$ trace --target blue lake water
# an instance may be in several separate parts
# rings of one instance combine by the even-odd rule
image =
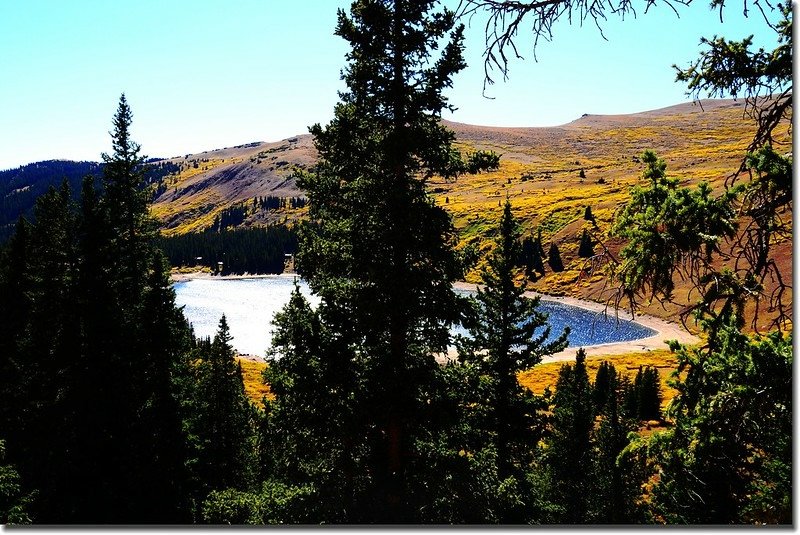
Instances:
[[[216,331],[220,317],[225,314],[233,337],[232,344],[239,352],[264,356],[270,344],[273,317],[289,300],[296,278],[287,274],[261,278],[245,279],[195,279],[174,284],[177,305],[184,307],[184,314],[192,324],[197,336],[213,336]],[[652,336],[656,332],[639,324],[588,310],[551,301],[541,300],[540,310],[549,314],[552,338],[560,334],[565,326],[571,326],[570,347],[576,347],[633,340]],[[303,281],[297,279],[301,291],[314,306],[319,302]]]

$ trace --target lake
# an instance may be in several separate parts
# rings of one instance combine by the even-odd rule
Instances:
[[[270,344],[273,316],[288,302],[296,280],[302,292],[314,306],[320,300],[311,293],[306,283],[292,275],[277,275],[260,278],[240,279],[195,279],[174,283],[177,306],[182,306],[186,317],[192,323],[196,335],[201,337],[214,336],[220,317],[225,313],[233,338],[231,344],[241,353],[264,356]],[[654,335],[655,331],[637,323],[608,316],[585,309],[543,299],[540,303],[540,310],[549,314],[552,336],[557,336],[567,324],[573,329],[569,337],[570,347],[576,347],[634,340]]]

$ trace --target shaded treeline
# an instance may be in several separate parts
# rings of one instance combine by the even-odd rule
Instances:
[[[51,160],[24,165],[14,169],[0,171],[0,243],[6,242],[13,232],[15,224],[19,217],[23,216],[32,222],[34,218],[34,207],[36,200],[51,187],[59,187],[65,180],[68,184],[74,200],[78,199],[83,178],[87,175],[100,175],[105,164],[94,162],[78,162],[58,160]],[[144,169],[143,187],[152,188],[154,198],[165,190],[164,178],[178,171],[178,166],[170,162],[150,159]]]
[[[295,254],[297,247],[297,235],[293,229],[280,225],[266,227],[247,228],[218,231],[211,229],[198,233],[191,233],[168,237],[157,237],[156,244],[163,250],[172,266],[206,266],[217,272],[218,261],[223,263],[221,274],[264,273],[283,273],[286,254]]]

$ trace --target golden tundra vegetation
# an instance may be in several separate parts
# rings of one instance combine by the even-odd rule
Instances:
[[[680,178],[682,186],[707,181],[719,192],[727,179],[737,171],[756,127],[753,120],[745,116],[744,101],[719,99],[685,103],[658,110],[626,115],[585,115],[563,126],[536,128],[504,128],[448,123],[456,134],[459,147],[466,152],[478,149],[493,150],[502,155],[500,168],[496,172],[461,177],[453,181],[434,179],[429,184],[437,202],[452,214],[462,247],[472,244],[485,254],[492,242],[486,239],[496,225],[503,202],[508,195],[527,236],[540,231],[545,252],[553,241],[559,249],[565,270],[557,274],[548,269],[545,277],[531,284],[531,288],[553,295],[565,295],[605,302],[614,295],[600,269],[612,256],[616,258],[622,244],[608,235],[615,212],[627,201],[631,187],[641,182],[642,165],[637,158],[646,149],[652,149],[668,163],[667,175]],[[162,221],[164,233],[170,235],[207,229],[222,210],[260,196],[301,196],[292,176],[294,169],[312,167],[316,156],[311,136],[307,134],[272,143],[253,143],[170,159],[180,167],[180,172],[167,178],[167,190],[154,202],[153,213]],[[285,209],[277,211],[253,211],[244,222],[245,226],[294,221],[302,217],[306,209]],[[688,288],[677,283],[676,304],[642,303],[644,312],[673,320],[683,304],[689,303]],[[576,255],[583,230],[607,247],[610,255],[589,262]],[[791,280],[791,242],[778,244],[775,255],[785,279]],[[777,150],[791,151],[791,136],[788,122],[776,130]],[[586,206],[590,207],[596,223],[583,219]],[[467,277],[467,281],[477,281],[480,264]],[[595,245],[595,253],[603,253],[602,246]]]
[[[616,370],[633,381],[640,366],[651,366],[657,369],[662,385],[662,409],[678,392],[666,383],[676,369],[677,359],[668,349],[646,352],[635,352],[610,356],[593,356],[586,359],[587,374],[593,379],[601,363],[606,359],[615,366]],[[241,367],[246,394],[260,408],[264,407],[263,400],[272,396],[268,385],[263,384],[262,373],[266,366],[265,362],[239,356],[238,361]],[[521,385],[529,389],[536,394],[543,394],[547,388],[554,391],[563,361],[553,361],[540,364],[519,374],[518,379]]]
[[[564,126],[552,128],[492,128],[452,125],[464,146],[495,150],[502,155],[500,168],[497,172],[432,185],[438,193],[437,198],[450,212],[460,233],[461,244],[473,243],[484,250],[492,244],[482,239],[498,219],[503,201],[508,196],[523,225],[524,235],[535,235],[540,230],[545,251],[555,241],[566,269],[559,273],[550,272],[530,287],[545,293],[604,301],[615,295],[601,269],[611,256],[617,259],[622,243],[608,235],[617,209],[628,201],[630,189],[641,181],[643,167],[637,157],[646,149],[651,149],[667,162],[667,175],[681,179],[681,187],[707,181],[720,193],[725,182],[738,170],[755,129],[755,123],[744,115],[744,102],[729,100],[706,100],[698,104],[688,103],[649,112],[628,115],[600,116],[586,115]],[[683,304],[689,304],[688,287],[679,283],[675,291],[677,304],[644,303],[643,312],[673,320]],[[580,239],[584,229],[608,248],[609,255],[591,262],[577,256]],[[785,279],[791,279],[791,241],[777,245],[776,256]],[[784,124],[777,133],[778,150],[791,151],[790,125]],[[591,208],[595,224],[583,218],[586,206]],[[595,253],[603,253],[602,247],[595,245]],[[478,280],[476,271],[467,278]]]
[[[558,246],[565,270],[556,274],[546,266],[546,275],[528,287],[551,295],[564,295],[604,302],[613,298],[614,290],[602,270],[611,257],[617,258],[622,244],[609,234],[614,215],[628,199],[631,187],[641,183],[642,166],[638,155],[650,148],[667,162],[667,175],[679,178],[682,187],[708,181],[718,192],[738,169],[755,131],[755,122],[745,115],[745,102],[719,99],[684,103],[663,109],[626,115],[586,115],[560,127],[493,127],[448,123],[456,134],[459,149],[467,152],[479,149],[493,150],[502,156],[498,171],[448,180],[433,178],[429,185],[436,201],[452,215],[461,248],[471,244],[484,254],[492,247],[489,237],[496,226],[506,197],[510,199],[516,216],[522,221],[523,236],[540,234],[545,252],[553,242]],[[255,143],[173,158],[181,172],[167,178],[167,189],[156,201],[152,211],[162,221],[164,234],[178,234],[206,229],[221,210],[259,196],[301,196],[292,177],[294,169],[312,167],[316,156],[311,136],[302,135],[273,143]],[[641,363],[655,365],[665,380],[675,363],[667,350],[613,357],[612,362],[622,370],[635,373]],[[688,287],[677,282],[674,304],[640,303],[642,312],[673,320],[684,305],[692,300]],[[543,364],[520,376],[521,383],[537,392],[554,385],[560,363]],[[302,209],[265,212],[254,211],[245,221],[246,226],[295,221],[306,212]],[[589,261],[577,255],[583,229],[607,248],[608,255]],[[791,280],[791,241],[776,244],[776,258],[785,279]],[[788,122],[777,129],[775,137],[779,153],[791,151],[791,132]],[[256,369],[264,364],[241,361],[253,382],[261,379]],[[251,397],[259,402],[266,391],[246,380]],[[587,359],[590,375],[604,358],[600,356]],[[481,261],[466,279],[476,283]],[[587,205],[591,209],[595,222],[583,219]],[[603,247],[595,244],[595,253],[603,253]],[[674,392],[665,389],[665,402]]]

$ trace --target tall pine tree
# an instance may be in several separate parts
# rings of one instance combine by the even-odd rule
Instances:
[[[9,400],[19,416],[3,411],[3,425],[9,425],[7,439],[9,459],[18,467],[23,483],[36,491],[29,510],[34,521],[52,523],[101,523],[176,522],[189,520],[185,494],[185,439],[174,380],[187,365],[185,357],[190,331],[187,323],[175,305],[166,264],[153,242],[155,227],[148,211],[137,146],[129,137],[131,113],[123,96],[114,121],[114,154],[105,158],[104,195],[99,194],[91,178],[84,181],[80,207],[74,206],[67,186],[49,192],[37,201],[35,225],[21,224],[3,263],[1,281],[7,291],[0,296],[0,318],[18,316],[4,327],[15,342],[4,342],[2,364],[11,374],[1,390],[3,401]]]
[[[470,328],[471,339],[464,342],[460,359],[469,363],[484,377],[483,384],[488,383],[486,404],[490,416],[485,430],[497,454],[498,479],[506,486],[522,487],[525,483],[525,472],[533,457],[534,445],[542,438],[543,420],[537,410],[542,408],[529,391],[518,384],[517,373],[540,363],[543,356],[550,355],[566,348],[568,329],[555,339],[549,342],[550,329],[547,325],[547,315],[537,310],[539,299],[524,297],[525,285],[517,282],[518,269],[514,264],[520,253],[519,228],[507,198],[499,225],[499,231],[495,248],[480,276],[484,287],[478,290],[476,322]],[[527,520],[524,500],[506,505],[498,516],[501,523],[519,523]]]
[[[253,483],[252,471],[255,463],[254,432],[255,413],[245,393],[240,366],[234,358],[234,351],[230,343],[232,339],[226,318],[223,314],[220,320],[217,332],[204,358],[197,366],[198,375],[196,412],[193,419],[194,432],[201,442],[197,474],[204,488],[218,490],[229,488],[248,489]]]
[[[343,351],[337,353],[354,363],[345,367],[360,377],[343,383],[349,388],[338,395],[360,404],[356,411],[363,418],[355,437],[368,451],[362,470],[370,475],[368,502],[359,508],[364,520],[405,522],[414,518],[408,486],[416,432],[429,421],[430,409],[425,399],[437,372],[432,355],[446,349],[449,324],[458,318],[457,300],[451,286],[462,270],[453,249],[455,234],[448,214],[434,203],[426,190],[426,179],[435,174],[447,176],[497,165],[497,156],[477,153],[466,163],[452,147],[454,135],[440,123],[441,112],[449,107],[443,91],[451,85],[452,76],[465,66],[462,56],[463,27],[454,27],[454,14],[447,10],[433,12],[437,1],[363,0],[352,3],[351,17],[340,11],[336,33],[351,45],[343,75],[347,88],[335,110],[333,120],[325,127],[311,127],[320,159],[315,172],[301,176],[299,182],[309,198],[311,222],[302,231],[297,268],[321,298],[320,317]]]

